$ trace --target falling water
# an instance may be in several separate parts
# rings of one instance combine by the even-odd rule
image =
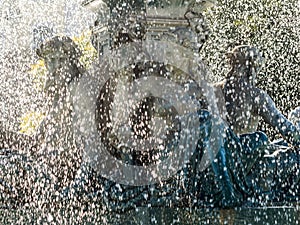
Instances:
[[[45,0],[41,1],[27,0],[12,1],[8,0],[0,0],[0,80],[0,128],[8,131],[32,134],[32,127],[36,127],[47,110],[46,97],[43,87],[47,75],[46,69],[39,59],[35,52],[39,45],[48,38],[57,35],[70,36],[79,44],[84,55],[81,62],[92,75],[95,70],[91,64],[97,65],[96,52],[89,40],[90,30],[97,18],[107,16],[98,14],[97,4],[90,8],[81,6],[82,1],[59,1]],[[286,115],[292,109],[300,105],[298,92],[300,47],[299,1],[293,0],[284,0],[280,1],[270,0],[253,1],[245,0],[219,0],[215,7],[205,9],[203,13],[210,31],[209,38],[201,48],[200,55],[208,71],[203,75],[208,82],[220,81],[229,70],[224,57],[225,52],[239,44],[247,44],[254,45],[263,52],[265,64],[258,76],[258,86],[267,92],[274,100],[279,109]],[[94,178],[90,173],[85,171],[86,167],[82,166],[77,174],[75,186],[85,182],[85,190],[74,189],[82,194],[78,196],[66,187],[59,193],[49,194],[46,190],[23,205],[14,203],[2,204],[0,197],[0,223],[6,224],[13,223],[28,224],[52,223],[75,224],[79,223],[104,224],[272,224],[299,224],[299,201],[262,207],[254,205],[246,205],[237,209],[223,209],[176,207],[153,207],[151,203],[123,212],[110,212],[111,208],[99,203],[99,199],[107,194],[100,188],[95,191],[93,182],[99,181],[81,179],[80,174]],[[194,139],[188,137],[200,134],[186,129],[181,142],[176,139],[179,124],[189,124],[184,128],[199,127],[193,116],[180,118],[186,122],[175,120],[172,116],[177,113],[195,112],[200,104],[193,99],[187,98],[177,83],[186,81],[184,75],[172,68],[165,71],[177,73],[177,77],[171,77],[176,84],[166,82],[163,78],[152,80],[142,79],[132,82],[128,71],[121,71],[126,75],[109,80],[103,72],[110,69],[102,66],[102,77],[93,76],[80,86],[82,91],[88,90],[84,96],[80,95],[77,106],[86,107],[88,103],[95,104],[99,99],[97,88],[112,89],[132,83],[129,90],[106,92],[102,90],[101,94],[108,96],[113,95],[119,102],[116,107],[116,101],[110,105],[114,116],[121,120],[115,121],[99,116],[97,128],[105,130],[107,137],[101,137],[102,143],[113,143],[115,136],[109,135],[115,133],[129,138],[116,144],[125,146],[121,153],[113,153],[121,159],[126,151],[128,142],[131,136],[126,133],[128,125],[120,124],[125,121],[129,123],[123,114],[128,104],[122,104],[130,99],[132,105],[136,105],[136,113],[132,115],[133,120],[139,121],[138,114],[143,105],[139,100],[144,99],[154,105],[149,111],[156,113],[157,108],[172,103],[165,114],[164,120],[155,118],[149,122],[156,128],[157,138],[148,145],[167,143],[159,137],[165,130],[165,123],[171,127],[168,135],[178,142],[166,142],[171,146],[184,145],[194,149],[197,144]],[[155,47],[151,57],[160,57],[160,52],[174,53],[173,57],[167,58],[171,62],[176,62],[183,72],[188,67],[183,59],[189,52],[176,52],[171,44]],[[94,113],[90,119],[88,109],[78,114],[83,124],[77,126],[86,128],[79,134],[86,137],[89,148],[99,148],[93,144],[98,137],[93,136],[98,130],[88,130],[92,125],[89,119],[94,120]],[[219,124],[219,112],[214,108],[216,99],[211,93],[211,89],[200,79],[208,97],[208,109],[214,112],[214,124]],[[171,175],[162,168],[157,171],[168,177],[175,174],[177,168],[182,166],[192,156],[182,154],[179,149],[175,156],[183,158],[180,165],[172,164],[176,170]],[[266,132],[272,141],[280,137],[274,129],[263,123],[259,129]],[[146,171],[142,175],[146,179],[141,181],[142,185],[157,182],[154,176]],[[91,152],[84,158],[92,164],[99,163],[98,155]],[[149,70],[144,73],[161,73],[165,68],[155,69],[157,65],[147,65]],[[155,101],[140,92],[141,89],[156,93]],[[49,181],[38,178],[34,185],[43,187]],[[207,157],[210,165],[216,154],[212,150]],[[136,126],[134,132],[144,138],[143,130]],[[117,185],[109,190],[118,192],[123,187]],[[102,171],[105,177],[115,178],[121,175],[106,174]],[[156,44],[148,41],[148,50]],[[215,141],[211,141],[212,146],[223,145]],[[130,61],[131,56],[127,51],[124,56]],[[146,145],[145,142],[139,143],[133,141],[133,145]],[[168,148],[164,148],[164,155],[169,156]],[[103,170],[103,165],[95,165],[98,170]],[[97,112],[105,112],[105,108],[99,107]],[[128,50],[134,55],[135,46]],[[217,136],[223,136],[223,130],[214,132],[221,132]],[[3,184],[0,176],[0,192]],[[130,180],[129,184],[136,184],[135,180]],[[158,83],[164,83],[165,87],[161,87]],[[175,104],[180,99],[180,107]],[[124,111],[117,108],[121,104]],[[109,180],[104,185],[112,185]],[[17,156],[14,162],[18,163],[19,158]],[[102,158],[101,162],[105,163],[106,158]],[[146,1],[154,4],[158,1]],[[132,159],[124,159],[128,163]],[[95,40],[91,39],[96,48]],[[206,169],[206,163],[201,166]],[[167,95],[168,101],[163,100]],[[175,96],[168,95],[168,91]],[[137,94],[133,95],[133,89]]]

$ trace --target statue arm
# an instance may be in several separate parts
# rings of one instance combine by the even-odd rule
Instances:
[[[267,93],[261,90],[257,89],[255,90],[256,94],[257,92],[254,104],[257,108],[257,111],[258,115],[262,117],[266,123],[270,124],[272,127],[276,128],[285,139],[291,144],[295,146],[300,146],[300,133],[297,129],[295,125],[284,116],[276,107],[275,103]]]

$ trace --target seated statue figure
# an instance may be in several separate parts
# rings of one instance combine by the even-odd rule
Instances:
[[[59,189],[67,185],[74,177],[80,165],[81,159],[81,153],[73,135],[73,98],[77,83],[84,70],[79,62],[79,58],[81,54],[77,46],[70,38],[57,36],[52,38],[40,46],[37,51],[38,56],[44,59],[48,72],[45,84],[44,90],[46,94],[47,106],[46,116],[38,128],[36,134],[32,136],[11,132],[4,129],[0,131],[0,157],[1,155],[0,168],[4,167],[0,171],[0,186],[5,186],[6,191],[15,190],[14,196],[25,193],[28,188],[27,194],[31,195],[36,180],[41,180],[46,179]],[[24,176],[17,175],[20,171],[24,171]]]
[[[218,102],[219,108],[225,120],[233,131],[237,134],[242,134],[256,132],[260,117],[267,123],[278,130],[283,137],[292,145],[300,145],[300,134],[293,123],[286,118],[276,107],[275,104],[269,95],[264,91],[255,86],[256,78],[262,64],[262,57],[259,51],[253,47],[244,45],[235,47],[232,51],[227,53],[231,69],[227,75],[225,80],[215,85],[218,98]]]
[[[0,185],[8,189],[17,189],[17,195],[22,196],[26,185],[28,189],[38,186],[33,184],[44,179],[36,177],[46,177],[42,183],[42,191],[35,194],[42,194],[47,185],[58,187],[67,186],[74,177],[75,172],[80,168],[74,183],[69,187],[75,191],[66,191],[69,197],[73,193],[79,195],[86,194],[89,198],[85,198],[105,205],[112,211],[123,211],[141,206],[166,207],[199,207],[203,206],[224,207],[230,207],[241,205],[249,197],[253,196],[253,178],[248,179],[249,170],[256,161],[250,166],[243,156],[255,152],[262,152],[267,145],[267,136],[260,132],[243,136],[239,136],[234,133],[231,128],[226,129],[223,143],[209,167],[203,171],[198,168],[205,151],[210,148],[209,143],[212,124],[212,115],[206,110],[202,109],[196,112],[200,123],[200,135],[196,150],[184,167],[173,176],[159,183],[142,186],[133,186],[118,184],[97,174],[89,165],[81,164],[81,151],[77,140],[75,144],[72,124],[74,119],[73,110],[73,98],[77,83],[84,72],[78,60],[80,54],[72,40],[66,37],[54,37],[40,47],[37,54],[44,59],[49,73],[46,83],[46,89],[49,101],[49,110],[37,133],[30,143],[26,145],[28,149],[34,149],[29,160],[22,162],[19,169],[13,167],[18,163],[12,163],[9,157],[4,164],[11,163],[12,167],[11,171],[27,171],[22,178],[16,174],[5,174],[5,170],[0,170]],[[5,148],[19,149],[12,143],[22,142],[22,137],[13,140],[9,139],[10,135],[5,135],[6,139],[1,137],[0,143],[6,143]],[[33,171],[28,171],[34,160],[38,168],[36,176],[32,176]],[[290,127],[282,132],[288,138],[292,136]],[[31,200],[23,197],[23,202]],[[61,189],[50,189],[54,192]],[[27,178],[32,183],[25,182]],[[0,158],[0,167],[3,162]],[[9,184],[17,184],[13,187]],[[15,180],[21,180],[16,183]]]
[[[224,119],[235,133],[242,136],[244,134],[256,132],[260,118],[273,127],[277,129],[287,142],[294,146],[300,146],[300,134],[295,125],[282,114],[276,107],[275,103],[267,93],[255,86],[256,77],[262,65],[263,60],[260,52],[254,47],[243,45],[235,47],[232,51],[227,53],[231,69],[224,80],[219,83],[215,84],[216,95],[218,99],[218,106]]]
[[[294,149],[300,147],[300,131],[296,126],[299,119],[299,109],[294,111],[290,115],[289,120],[276,108],[275,104],[269,95],[264,91],[255,86],[256,77],[262,64],[262,57],[259,51],[253,47],[245,45],[235,47],[232,51],[227,53],[231,69],[224,80],[219,83],[215,84],[215,90],[218,102],[218,106],[223,118],[228,124],[231,129],[239,136],[241,143],[254,143],[259,140],[257,133],[262,134],[257,129],[260,117],[273,127],[282,135],[286,142],[293,146]],[[269,143],[264,147],[256,148],[250,148],[242,157],[243,164],[247,167],[246,171],[246,175],[253,174],[257,182],[257,186],[265,186],[261,189],[270,191],[270,186],[263,184],[263,180],[267,183],[267,179],[263,179],[268,176],[272,176],[272,182],[277,184],[272,188],[282,190],[283,186],[295,185],[298,181],[296,180],[284,183],[278,180],[274,181],[275,174],[270,175],[272,170],[280,165],[287,168],[294,168],[290,171],[287,169],[283,169],[277,172],[278,177],[284,178],[292,180],[293,173],[299,166],[296,162],[300,155],[282,146]],[[272,153],[270,157],[266,157],[265,149]]]
[[[78,143],[75,141],[73,125],[74,124],[73,99],[80,78],[85,71],[79,60],[81,53],[78,46],[69,37],[63,36],[57,36],[42,44],[37,50],[37,55],[45,60],[45,64],[49,73],[46,80],[44,89],[47,97],[47,110],[46,117],[42,122],[37,131],[35,138],[39,144],[40,148],[36,153],[37,157],[45,159],[49,167],[53,168],[53,172],[58,179],[58,183],[62,183],[67,180],[72,180],[80,164],[81,158],[81,154],[78,147]]]

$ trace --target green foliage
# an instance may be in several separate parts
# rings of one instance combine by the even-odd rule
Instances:
[[[30,65],[30,69],[29,73],[32,77],[34,85],[37,90],[43,90],[43,87],[47,73],[47,69],[46,69],[44,60],[39,60],[34,64]]]
[[[82,52],[82,56],[80,59],[80,61],[85,68],[87,69],[91,66],[92,62],[96,59],[97,55],[97,51],[96,50],[93,46],[90,41],[90,38],[91,32],[84,32],[83,34],[77,37],[72,38],[74,41],[78,46]]]
[[[20,132],[29,135],[33,135],[36,131],[37,128],[40,124],[44,118],[45,117],[44,114],[37,112],[32,111],[25,114],[20,118]]]

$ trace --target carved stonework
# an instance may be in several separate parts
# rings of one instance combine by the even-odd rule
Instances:
[[[194,0],[190,1],[183,0],[171,1],[161,1],[153,0],[146,3],[142,0],[138,1],[127,0],[119,1],[93,1],[85,1],[81,4],[86,7],[98,12],[98,17],[93,30],[93,44],[98,49],[100,54],[104,54],[107,49],[116,47],[123,43],[147,40],[164,40],[176,43],[193,51],[198,52],[208,37],[209,31],[208,27],[205,23],[202,13],[206,8],[215,3],[215,0],[203,1],[198,1]]]

